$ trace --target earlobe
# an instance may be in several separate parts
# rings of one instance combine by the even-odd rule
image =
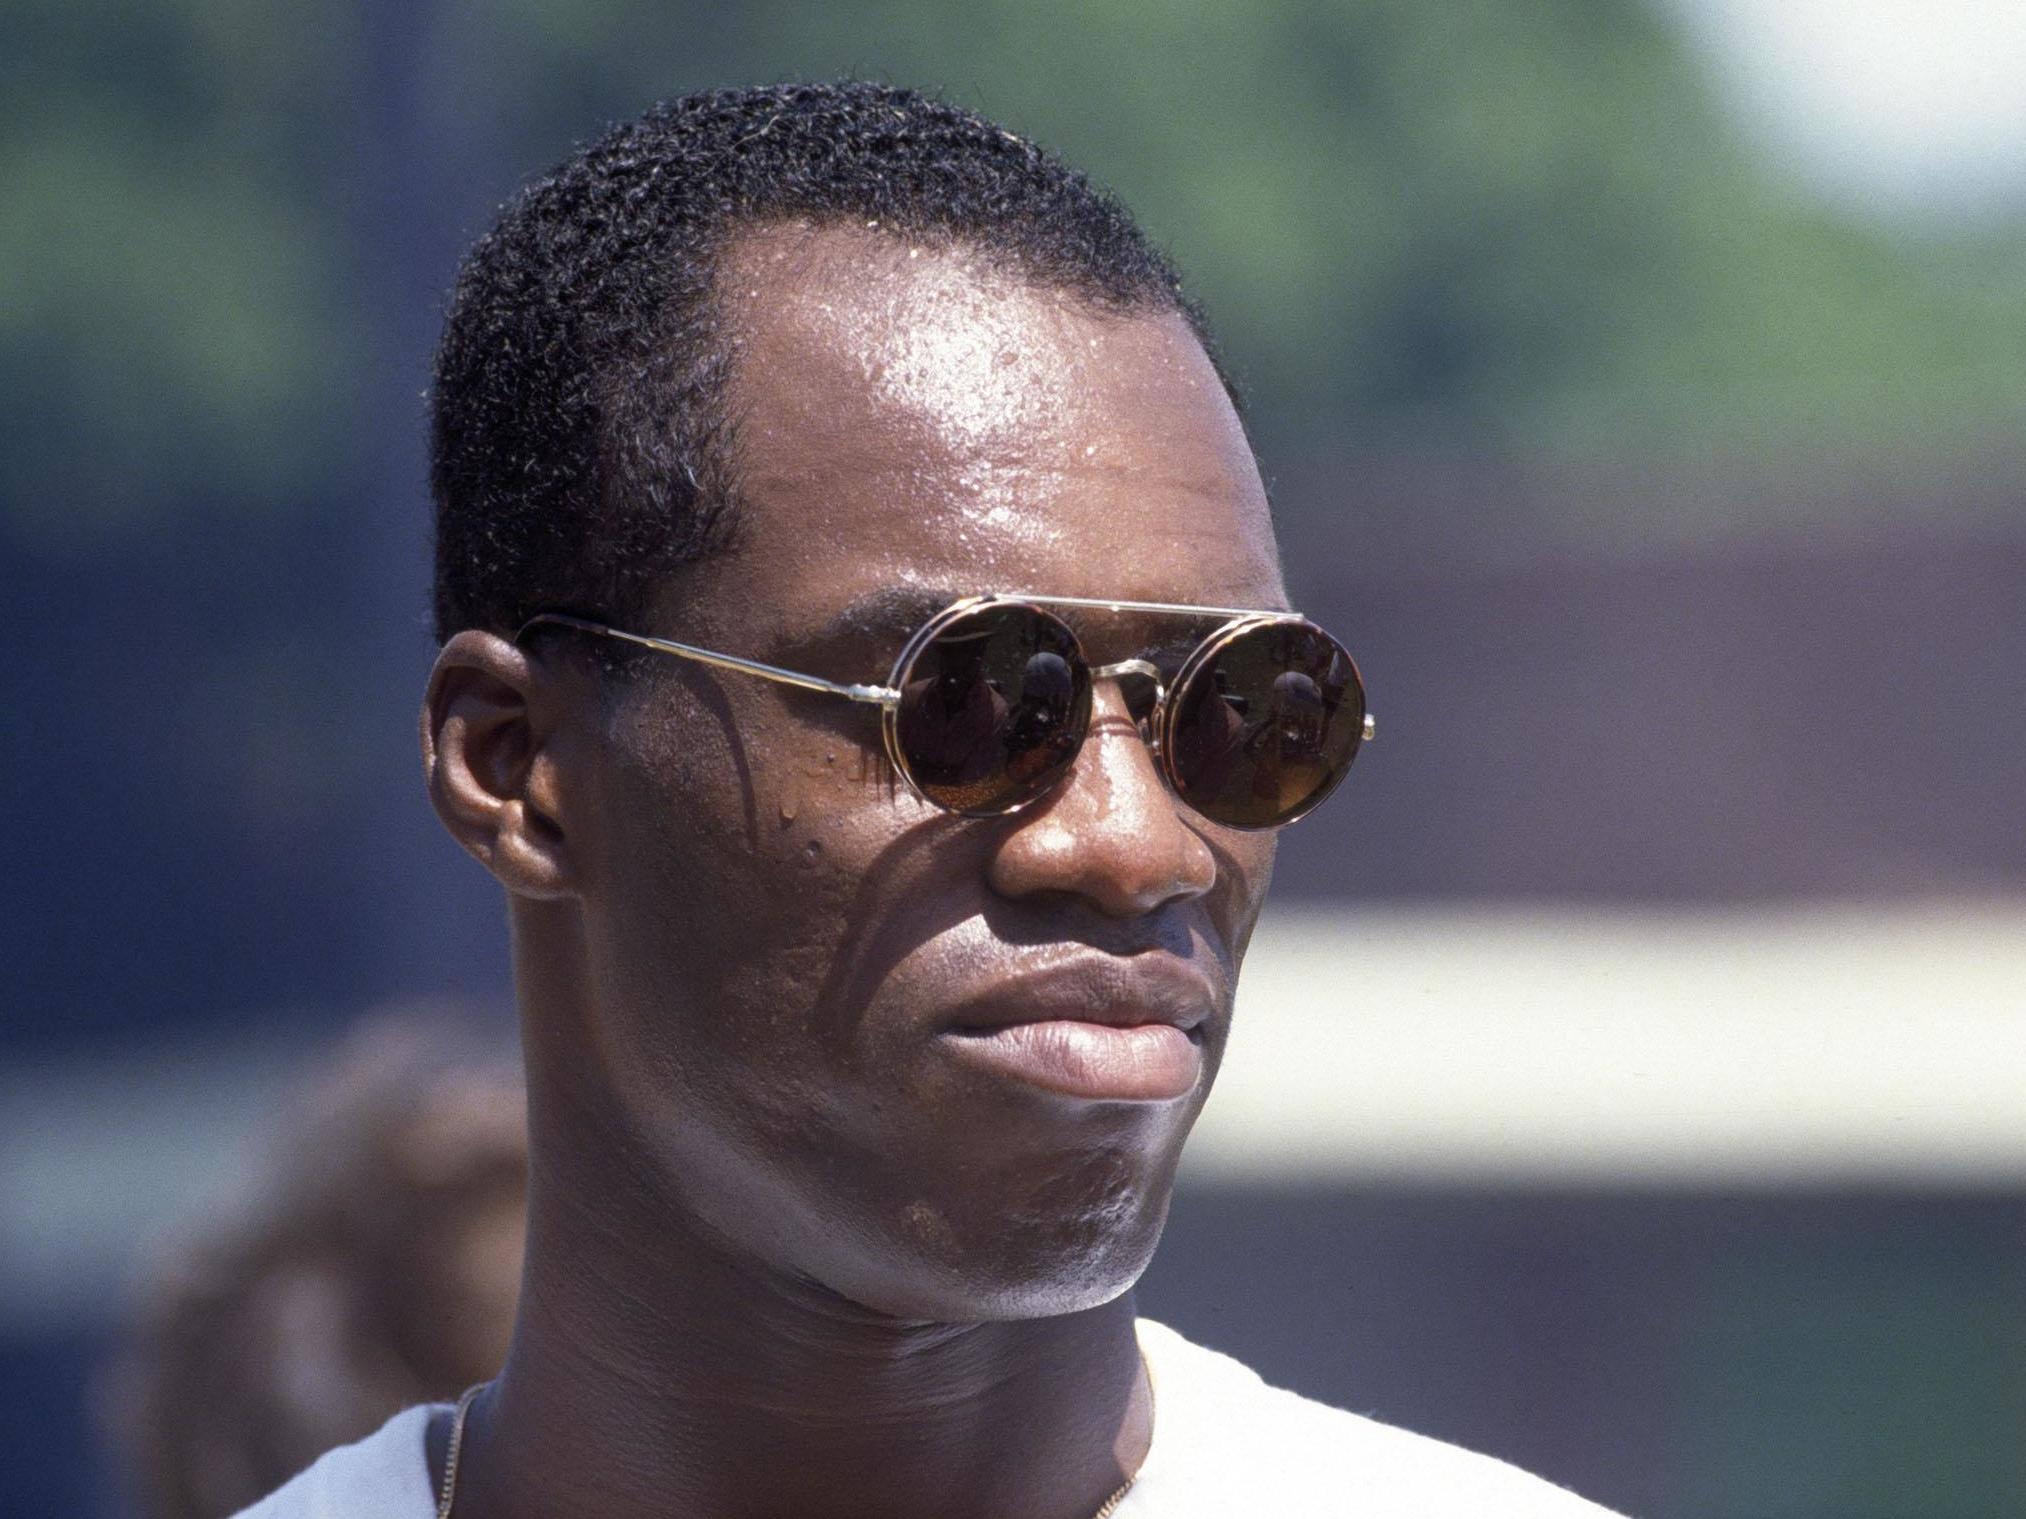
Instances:
[[[573,879],[567,841],[559,817],[557,778],[548,748],[549,718],[539,688],[540,676],[521,649],[495,634],[467,628],[446,641],[431,673],[421,715],[421,741],[426,783],[434,809],[453,837],[516,895],[546,899],[570,895]]]

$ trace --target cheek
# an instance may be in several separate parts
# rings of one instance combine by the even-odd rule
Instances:
[[[863,735],[799,718],[763,688],[753,690],[707,677],[629,704],[614,720],[609,742],[616,761],[598,812],[594,911],[612,920],[607,940],[614,954],[646,955],[682,1000],[767,1023],[808,1022],[812,997],[832,974],[863,894],[878,880],[880,858],[919,808],[885,769],[875,717],[847,710],[842,717],[866,717]]]
[[[1234,970],[1246,947],[1269,886],[1277,853],[1278,835],[1273,832],[1248,832],[1212,826],[1204,835],[1217,862],[1217,883],[1208,906],[1222,937],[1231,950]]]

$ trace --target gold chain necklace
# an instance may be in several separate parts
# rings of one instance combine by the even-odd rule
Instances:
[[[451,1435],[447,1450],[444,1477],[438,1500],[436,1519],[449,1519],[454,1501],[461,1447],[470,1408],[477,1397],[489,1384],[479,1383],[468,1388],[461,1396],[456,1406]]]
[[[456,1406],[446,1457],[444,1476],[434,1519],[450,1519],[455,1493],[461,1447],[471,1406],[489,1383],[480,1383],[468,1388],[461,1396]],[[1139,1475],[1136,1471],[1115,1491],[1110,1495],[1093,1515],[1091,1519],[1109,1519],[1132,1490]],[[1146,1374],[1149,1397],[1149,1422],[1151,1428],[1156,1410],[1153,1375],[1142,1354],[1142,1364]]]

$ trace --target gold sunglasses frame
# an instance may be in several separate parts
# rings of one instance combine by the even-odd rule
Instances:
[[[899,747],[898,714],[904,676],[920,653],[956,619],[988,607],[1028,607],[1047,614],[1051,606],[1113,612],[1220,617],[1228,620],[1198,644],[1176,674],[1172,689],[1184,690],[1198,671],[1238,637],[1266,624],[1293,623],[1316,626],[1299,613],[1186,604],[1003,593],[962,597],[931,617],[912,634],[891,667],[888,685],[844,683],[668,639],[635,633],[568,613],[545,612],[528,619],[513,636],[516,643],[537,627],[556,626],[613,639],[677,657],[881,708],[883,743],[892,766],[914,795],[931,806],[963,816],[1007,816],[1021,811],[1053,790],[1055,782],[1010,807],[984,812],[954,810],[924,793]],[[1165,786],[1187,806],[1180,779],[1173,769],[1169,731],[1179,714],[1167,699],[1171,688],[1156,665],[1144,659],[1129,659],[1098,666],[1084,659],[1090,684],[1136,674],[1151,680],[1156,695],[1147,739]],[[1281,828],[1307,814],[1335,789],[1334,783],[1297,811],[1263,828]],[[1376,735],[1375,719],[1366,709],[1352,757]],[[1365,691],[1361,673],[1346,649],[1362,704]],[[1081,639],[1065,624],[1078,653],[1082,655]],[[1219,826],[1255,831],[1259,829],[1219,821]]]

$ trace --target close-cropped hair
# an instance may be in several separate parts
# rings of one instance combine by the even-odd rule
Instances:
[[[909,90],[851,81],[711,91],[665,102],[610,131],[522,190],[465,259],[450,303],[432,385],[431,481],[436,513],[435,626],[439,641],[468,626],[511,634],[536,612],[558,608],[633,623],[666,573],[730,542],[739,498],[726,397],[731,367],[712,284],[725,251],[739,235],[779,223],[873,226],[896,237],[974,250],[1005,274],[1122,314],[1181,313],[1216,361],[1200,311],[1184,296],[1177,271],[1116,200],[1043,150],[974,113]]]

